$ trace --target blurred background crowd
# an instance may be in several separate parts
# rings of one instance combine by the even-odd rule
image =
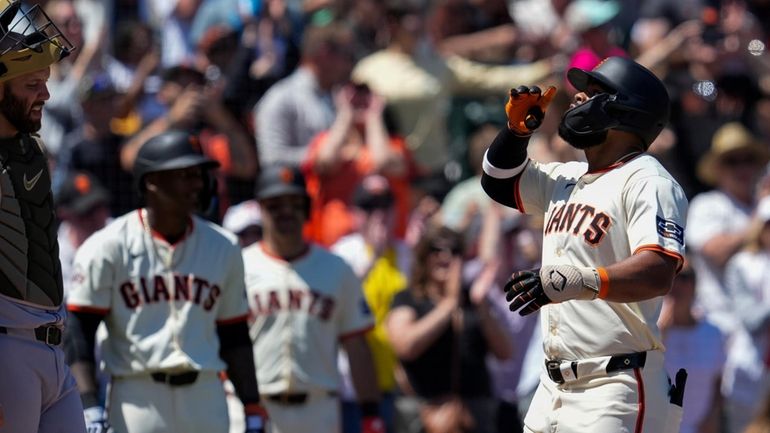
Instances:
[[[295,164],[305,173],[312,201],[307,236],[347,258],[360,277],[378,324],[368,337],[377,365],[379,386],[393,409],[386,417],[391,431],[418,432],[420,401],[450,391],[491,410],[483,431],[520,432],[519,420],[536,385],[543,360],[535,318],[508,314],[501,288],[512,270],[538,267],[542,221],[492,204],[479,186],[483,153],[505,120],[504,106],[509,88],[521,85],[557,86],[559,91],[528,149],[531,157],[540,161],[569,161],[583,157],[556,134],[559,120],[574,91],[564,78],[568,67],[591,68],[610,55],[631,56],[664,79],[673,101],[670,124],[649,149],[681,183],[691,202],[686,232],[689,260],[665,302],[660,321],[672,373],[682,366],[689,370],[683,432],[741,433],[770,431],[770,197],[770,55],[770,0],[27,0],[28,5],[39,4],[78,50],[53,67],[41,134],[49,152],[60,221],[60,244],[65,280],[74,253],[85,238],[111,219],[139,207],[130,170],[138,149],[149,137],[172,128],[196,132],[203,152],[220,162],[217,200],[207,217],[239,235],[244,246],[261,238],[259,207],[253,202],[254,181],[261,168],[276,162]],[[443,349],[453,328],[445,324],[420,351],[404,340],[411,330],[389,331],[388,312],[409,305],[428,310],[448,296],[468,310],[457,354]],[[355,410],[345,359],[339,359],[345,415]],[[357,423],[349,422],[345,433],[356,431]]]

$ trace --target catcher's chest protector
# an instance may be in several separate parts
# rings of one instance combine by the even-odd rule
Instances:
[[[51,190],[51,181],[46,158],[38,142],[31,136],[24,136],[0,140],[0,294],[43,307],[56,307],[61,304],[63,295],[62,279],[57,238],[57,230]]]

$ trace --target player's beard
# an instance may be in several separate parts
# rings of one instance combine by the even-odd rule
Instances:
[[[559,136],[569,144],[575,148],[582,150],[599,145],[605,141],[607,136],[607,130],[586,134],[577,134],[565,126],[563,121],[559,124],[558,131]]]
[[[32,120],[29,116],[29,110],[25,105],[23,101],[14,96],[9,86],[5,82],[4,87],[4,96],[0,104],[0,112],[19,132],[26,133],[30,133],[38,131],[41,127],[41,120]]]

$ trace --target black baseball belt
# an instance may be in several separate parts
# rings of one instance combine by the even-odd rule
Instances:
[[[33,329],[15,328],[0,327],[0,334],[19,336],[36,340],[52,346],[57,346],[61,344],[62,340],[62,330],[59,326],[52,324],[48,325],[43,325]]]
[[[194,370],[178,373],[155,372],[150,375],[155,382],[166,384],[170,386],[181,386],[193,384],[197,379],[199,375],[198,371]]]
[[[591,377],[605,375],[614,372],[644,367],[646,360],[647,352],[636,352],[625,354],[599,357],[583,360],[545,360],[546,371],[550,379],[557,384],[561,384]]]
[[[305,404],[310,397],[310,394],[306,392],[287,392],[281,393],[263,395],[263,397],[272,402],[273,402],[285,405],[298,405]],[[322,391],[321,394],[331,397],[337,397],[337,391]]]

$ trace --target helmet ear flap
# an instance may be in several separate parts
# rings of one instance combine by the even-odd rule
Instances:
[[[205,168],[202,168],[202,178],[204,186],[199,195],[199,210],[205,217],[216,216],[219,202],[218,197],[218,181],[211,171]]]

